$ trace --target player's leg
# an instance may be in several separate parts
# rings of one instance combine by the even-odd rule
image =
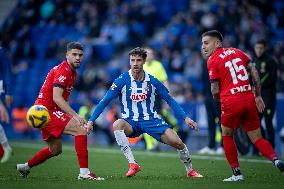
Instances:
[[[2,146],[4,150],[4,152],[3,156],[1,160],[1,163],[4,163],[8,161],[12,155],[12,149],[9,144],[4,130],[2,125],[1,124],[0,122],[0,143]]]
[[[276,153],[270,143],[262,137],[259,120],[258,121],[257,111],[255,106],[251,106],[253,107],[249,107],[250,112],[249,110],[245,115],[246,117],[244,118],[243,125],[243,129],[248,135],[251,141],[257,148],[262,154],[264,156],[274,163],[275,166],[283,173],[284,173],[284,165],[278,158]],[[248,107],[250,104],[252,103],[248,103]]]
[[[272,161],[275,166],[280,170],[283,175],[284,173],[284,163],[280,161],[276,153],[270,143],[262,137],[260,128],[258,128],[258,129],[250,131],[247,131],[247,133],[249,137],[252,142],[257,148],[261,153],[264,156],[271,161]]]
[[[179,156],[181,160],[184,164],[187,174],[188,177],[203,177],[203,176],[196,172],[192,167],[191,156],[190,156],[188,148],[186,146],[178,136],[171,128],[167,128],[164,132],[160,137],[161,141],[177,149]]]
[[[123,119],[117,119],[113,124],[114,135],[117,142],[118,146],[120,146],[122,152],[128,161],[130,167],[127,173],[126,174],[127,177],[130,177],[134,175],[141,170],[141,168],[136,162],[133,155],[127,136],[131,136],[133,133],[133,129],[131,125],[126,121]]]
[[[94,180],[104,180],[104,178],[96,176],[96,175],[89,170],[88,163],[88,154],[87,137],[87,133],[86,129],[82,126],[81,126],[79,122],[73,118],[72,118],[65,127],[64,129],[64,133],[67,134],[73,135],[75,138],[74,143],[75,149],[77,156],[80,169],[80,173],[78,177],[79,180],[85,180],[83,179]]]
[[[227,160],[232,170],[233,174],[232,176],[228,178],[223,180],[224,181],[241,181],[245,179],[241,173],[238,158],[238,153],[236,145],[233,138],[234,130],[238,128],[241,124],[241,121],[244,113],[246,109],[246,107],[245,103],[240,103],[236,100],[231,100],[233,101],[228,101],[224,102],[221,107],[222,107],[221,122],[222,135],[224,151]]]
[[[241,173],[238,158],[238,154],[236,145],[233,138],[234,130],[235,129],[231,128],[221,125],[222,129],[222,133],[224,150],[226,158],[231,167],[233,172],[233,176],[223,180],[224,181],[239,181],[244,180],[243,176]]]
[[[42,149],[29,160],[26,163],[22,164],[17,164],[17,169],[20,173],[22,177],[26,178],[29,173],[31,168],[36,166],[44,162],[51,157],[59,155],[62,151],[62,143],[61,139],[58,139],[52,136],[46,141],[48,144],[48,146]]]

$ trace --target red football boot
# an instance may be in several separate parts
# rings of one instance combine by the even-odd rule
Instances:
[[[187,177],[197,178],[201,178],[204,177],[193,169],[191,171],[187,173]]]
[[[127,177],[129,177],[133,176],[138,172],[142,169],[141,168],[138,164],[132,163],[130,163],[130,167],[127,173],[126,174]]]

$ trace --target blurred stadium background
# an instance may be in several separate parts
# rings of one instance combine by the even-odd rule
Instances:
[[[2,46],[6,49],[12,64],[14,76],[14,103],[12,112],[14,116],[14,126],[4,126],[9,139],[20,140],[30,139],[41,141],[39,132],[26,127],[15,112],[23,112],[32,105],[49,70],[65,58],[65,46],[67,42],[75,40],[81,42],[85,48],[84,62],[79,70],[79,81],[73,92],[70,103],[77,110],[83,105],[90,101],[97,103],[102,97],[114,79],[129,68],[128,57],[128,51],[132,48],[138,46],[150,46],[157,51],[157,59],[161,61],[165,67],[169,78],[171,91],[174,97],[199,124],[201,129],[199,133],[192,132],[182,124],[180,129],[185,131],[188,135],[186,140],[192,150],[197,150],[207,145],[207,129],[206,112],[203,101],[204,82],[202,76],[202,66],[204,62],[200,54],[200,34],[209,29],[219,29],[224,35],[224,46],[230,46],[237,47],[252,55],[253,45],[258,38],[266,38],[268,42],[269,52],[277,58],[279,64],[277,90],[277,109],[274,121],[276,128],[276,148],[278,153],[284,152],[280,132],[284,124],[284,0],[206,0],[202,1],[194,0],[64,0],[1,0],[0,5],[2,40]],[[101,129],[109,129],[113,118],[116,113],[115,104],[107,109],[97,122]],[[99,130],[91,137],[90,144],[108,145],[107,135]],[[66,136],[65,141],[72,140]]]

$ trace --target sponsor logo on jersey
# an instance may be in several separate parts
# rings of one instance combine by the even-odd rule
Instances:
[[[243,92],[251,91],[251,85],[249,84],[247,85],[246,85],[235,87],[230,89],[231,93],[234,94],[238,93]]]
[[[147,98],[147,93],[131,93],[130,97],[132,101],[140,102],[146,100]]]

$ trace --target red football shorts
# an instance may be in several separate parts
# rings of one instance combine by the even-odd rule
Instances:
[[[43,128],[41,130],[43,140],[46,141],[52,136],[53,136],[56,138],[61,138],[63,132],[66,126],[71,119],[71,117],[67,114],[59,110],[49,110],[50,118],[50,119],[47,125]]]
[[[241,126],[245,132],[251,131],[260,128],[260,123],[256,106],[254,97],[252,96],[243,97],[239,96],[238,98],[233,98],[227,99],[222,102],[221,109],[221,124],[226,127],[236,129]]]

